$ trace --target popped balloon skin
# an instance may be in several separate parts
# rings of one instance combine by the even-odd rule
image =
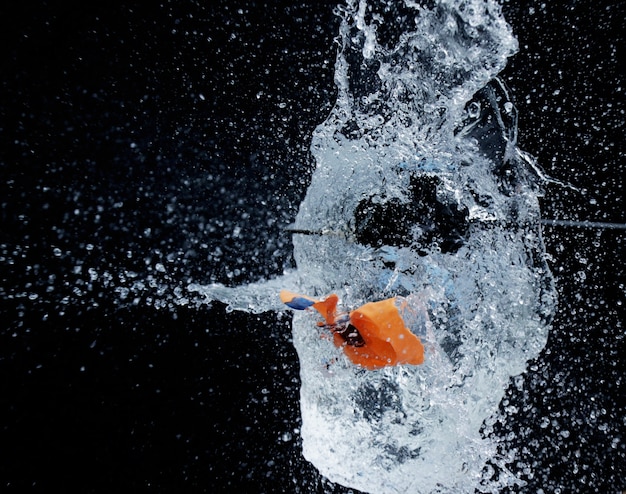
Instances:
[[[364,346],[345,346],[344,350],[351,361],[369,370],[398,365],[421,365],[424,361],[424,348],[419,338],[407,328],[396,305],[396,298],[374,302],[370,302],[350,312],[350,321],[362,336],[365,342]]]
[[[424,362],[424,348],[419,338],[407,328],[398,308],[398,301],[394,298],[368,303],[348,313],[338,313],[336,309],[338,300],[337,294],[333,294],[320,301],[284,290],[280,294],[281,300],[292,309],[301,310],[315,308],[325,320],[324,327],[332,332],[335,345],[341,349],[352,363],[368,370],[380,369],[384,367],[404,364],[419,365]]]

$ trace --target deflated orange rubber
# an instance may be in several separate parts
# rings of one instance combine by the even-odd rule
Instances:
[[[345,345],[342,341],[343,350],[352,362],[368,369],[374,369],[401,364],[421,365],[424,360],[424,348],[419,338],[409,331],[401,317],[395,303],[395,298],[368,303],[350,313],[350,323],[356,327],[365,341],[365,345],[360,347]],[[336,336],[334,344],[338,343]]]
[[[326,320],[326,324],[331,325],[335,324],[336,312],[336,307],[339,299],[336,294],[330,294],[325,300],[316,302],[313,306],[324,318]]]
[[[348,358],[355,364],[371,370],[394,365],[404,364],[421,365],[424,360],[424,348],[419,338],[412,333],[405,325],[396,305],[396,299],[392,298],[376,302],[370,302],[349,313],[350,324],[356,328],[364,341],[363,346],[356,346],[347,344],[345,339],[335,331],[333,339],[336,346],[343,349]],[[338,298],[336,294],[329,295],[325,300],[319,301],[310,297],[283,290],[280,294],[281,300],[292,309],[303,310],[313,306],[325,320],[325,324],[332,328],[336,324]]]
[[[285,304],[291,308],[298,310],[303,310],[317,302],[316,300],[310,297],[303,295],[297,294],[293,292],[286,290],[281,290],[280,295],[281,301]]]

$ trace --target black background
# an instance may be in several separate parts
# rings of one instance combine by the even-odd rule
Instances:
[[[236,284],[277,274],[291,263],[289,237],[281,229],[293,219],[311,173],[312,159],[308,151],[311,132],[327,115],[333,102],[334,39],[338,25],[333,2],[181,2],[166,3],[10,2],[0,8],[0,291],[0,491],[110,492],[122,488],[154,492],[348,492],[322,479],[300,454],[297,359],[290,341],[289,319],[273,314],[252,316],[194,302],[185,289],[189,281]],[[502,447],[513,452],[528,486],[523,492],[608,492],[626,489],[626,418],[623,402],[625,373],[623,231],[546,228],[544,232],[560,295],[560,307],[547,347],[523,376],[523,388],[512,385],[503,404]],[[550,175],[579,187],[579,192],[550,185],[542,202],[546,217],[624,222],[624,77],[623,70],[624,2],[507,2],[503,7],[521,45],[504,74],[519,107],[521,147],[535,155]]]

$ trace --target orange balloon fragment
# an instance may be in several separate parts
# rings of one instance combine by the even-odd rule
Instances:
[[[400,314],[394,298],[368,303],[350,312],[348,317],[337,313],[338,295],[332,294],[322,301],[283,290],[280,295],[283,303],[296,310],[303,310],[312,307],[318,311],[326,321],[326,326],[333,332],[335,345],[342,348],[347,357],[355,364],[370,370],[402,364],[421,365],[424,360],[424,349],[420,339],[407,328]]]
[[[327,325],[331,326],[335,324],[336,320],[336,307],[339,299],[336,294],[329,295],[326,299],[319,301],[307,296],[296,294],[287,290],[282,290],[280,293],[281,301],[291,308],[298,310],[303,310],[313,306],[324,318]]]
[[[357,328],[365,343],[363,346],[345,346],[344,351],[352,362],[368,369],[374,369],[402,364],[421,365],[424,361],[424,348],[420,339],[407,328],[397,308],[395,297],[377,302],[371,302],[364,305],[350,313],[350,323]]]
[[[302,295],[297,294],[293,292],[286,290],[281,290],[280,295],[281,301],[288,306],[294,309],[298,310],[302,310],[309,307],[313,305],[318,301],[310,297]]]

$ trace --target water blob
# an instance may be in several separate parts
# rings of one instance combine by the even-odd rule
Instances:
[[[439,0],[424,8],[413,2],[360,1],[343,6],[336,65],[337,103],[326,121],[317,128],[310,147],[318,165],[291,229],[297,268],[280,278],[232,288],[219,285],[189,287],[211,300],[220,299],[234,309],[251,311],[282,310],[285,303],[296,310],[293,317],[293,341],[300,360],[303,455],[328,479],[367,492],[474,492],[476,488],[495,491],[518,480],[508,472],[493,440],[481,433],[481,427],[495,412],[510,378],[524,371],[526,363],[544,347],[556,299],[541,234],[538,198],[544,175],[531,157],[517,148],[517,113],[505,85],[497,76],[518,46],[495,1]],[[314,314],[306,308],[316,309],[322,316],[330,338],[321,337]],[[487,470],[487,462],[501,469],[495,481]],[[353,311],[337,313],[338,301]]]

